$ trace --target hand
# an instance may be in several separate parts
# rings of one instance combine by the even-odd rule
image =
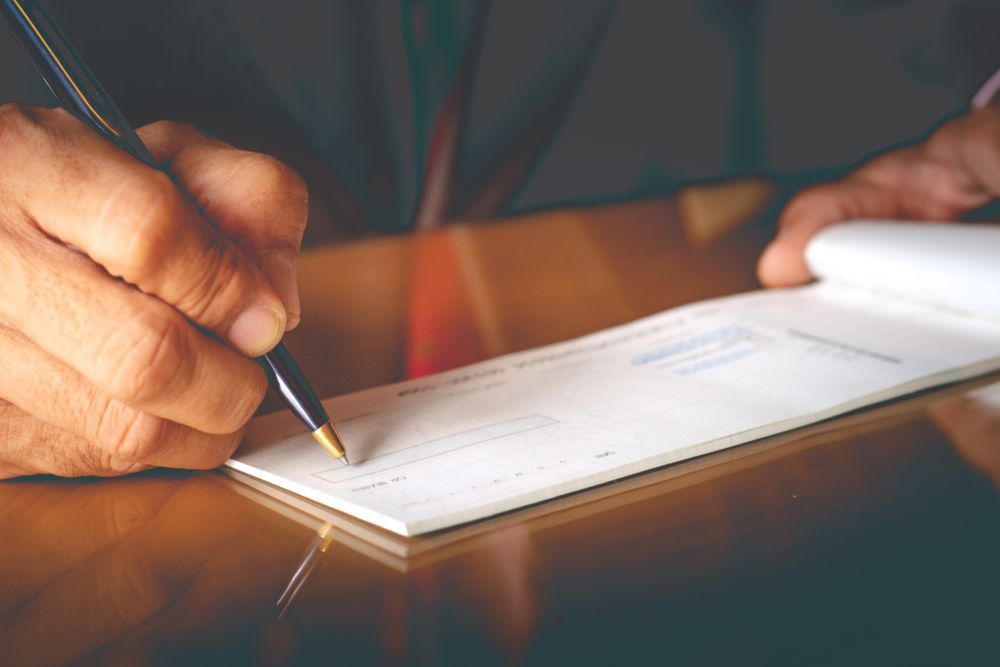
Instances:
[[[1000,106],[990,105],[943,125],[922,144],[891,151],[873,160],[841,180],[807,189],[792,199],[779,219],[779,235],[762,254],[758,264],[758,275],[764,285],[773,287],[795,285],[811,280],[804,261],[805,247],[810,238],[822,228],[835,223],[857,218],[953,221],[966,213],[984,206],[1000,195]]]
[[[237,150],[177,123],[154,123],[138,133],[175,179],[139,163],[63,111],[3,105],[0,114],[0,312],[0,478],[34,473],[115,475],[153,466],[211,468],[223,462],[239,442],[241,430],[266,392],[265,374],[250,358],[270,350],[299,318],[295,263],[307,212],[305,186],[291,170],[270,157]],[[215,334],[219,341],[201,333],[195,325]]]

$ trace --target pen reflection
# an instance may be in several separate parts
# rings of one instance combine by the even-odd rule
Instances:
[[[331,534],[333,526],[328,522],[321,527],[305,552],[305,554],[275,605],[278,610],[277,619],[282,619],[297,597],[319,561],[328,548],[333,538]]]

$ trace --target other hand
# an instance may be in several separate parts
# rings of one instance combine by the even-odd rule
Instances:
[[[821,229],[835,223],[859,218],[949,221],[984,206],[1000,195],[1000,106],[990,105],[943,125],[921,144],[891,151],[876,158],[839,181],[812,187],[795,196],[780,216],[778,237],[765,249],[758,263],[758,276],[764,285],[774,287],[799,284],[809,281],[810,275],[804,261],[804,251],[809,239]]]

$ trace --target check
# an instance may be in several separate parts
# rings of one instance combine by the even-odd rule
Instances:
[[[822,420],[866,405],[1000,368],[1000,319],[826,280],[803,288],[750,293],[689,305],[570,341],[513,354],[426,378],[381,387],[323,401],[346,441],[352,466],[341,466],[313,443],[290,414],[280,413],[255,419],[243,446],[227,466],[403,535],[420,534],[471,521]]]

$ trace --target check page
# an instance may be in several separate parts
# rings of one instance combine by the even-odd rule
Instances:
[[[853,409],[935,385],[971,377],[1000,367],[1000,322],[834,284],[822,283],[802,288],[757,292],[693,304],[567,342],[513,354],[426,378],[376,388],[323,401],[345,441],[352,464],[344,467],[319,447],[288,412],[265,416],[252,421],[244,444],[227,466],[403,535],[420,534],[482,518],[828,418]]]

